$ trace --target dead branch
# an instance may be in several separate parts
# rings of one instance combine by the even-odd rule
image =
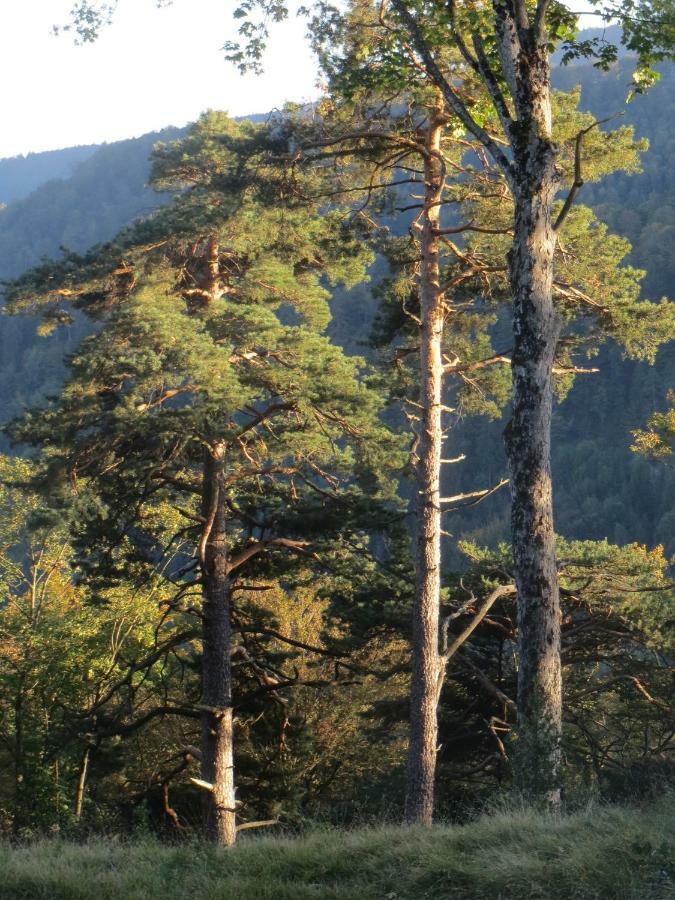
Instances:
[[[273,826],[279,824],[280,820],[276,819],[255,821],[239,824],[241,825],[236,826],[236,832],[238,833],[242,831],[254,828]]]

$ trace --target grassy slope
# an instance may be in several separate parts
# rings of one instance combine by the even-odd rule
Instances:
[[[220,851],[195,843],[167,847],[150,840],[128,843],[98,841],[83,846],[56,840],[23,847],[0,846],[0,897],[60,900],[170,900],[192,897],[202,900],[376,900],[421,900],[427,898],[510,900],[577,898],[601,898],[605,900],[664,900],[675,895],[675,814],[670,797],[654,805],[638,809],[598,808],[558,820],[525,812],[494,815],[465,826],[438,826],[429,831],[391,827],[345,832],[325,830],[300,838],[247,837],[233,851]]]

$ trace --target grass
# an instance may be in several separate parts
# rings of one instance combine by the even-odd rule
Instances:
[[[99,840],[80,845],[55,839],[22,846],[0,845],[0,899],[51,900],[236,900],[447,900],[559,900],[577,898],[600,900],[664,900],[675,897],[675,810],[669,796],[642,808],[596,807],[559,819],[527,811],[510,811],[486,816],[465,826],[438,825],[431,829],[388,827],[343,831],[324,829],[299,838],[246,837],[232,850],[220,850],[198,843],[164,845],[148,838],[137,841]]]

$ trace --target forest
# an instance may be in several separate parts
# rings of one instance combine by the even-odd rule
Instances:
[[[665,898],[675,889],[673,658],[675,582],[675,182],[672,169],[675,11],[670,0],[597,1],[608,27],[584,31],[576,9],[558,1],[316,0],[303,11],[324,84],[321,99],[239,119],[211,109],[192,124],[125,141],[0,160],[0,380],[0,853],[3,897],[464,898]],[[273,24],[292,12],[282,0],[249,0],[233,10],[240,34],[223,52],[242,71],[261,69]],[[115,22],[115,6],[84,1],[61,30],[91,44]]]

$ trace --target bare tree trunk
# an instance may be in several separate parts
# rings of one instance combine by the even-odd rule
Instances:
[[[203,478],[203,513],[205,524],[200,549],[203,580],[202,699],[202,780],[205,784],[204,801],[204,827],[207,838],[218,845],[232,845],[236,840],[231,665],[230,581],[228,575],[225,500],[222,483],[223,443],[215,443],[205,454]]]
[[[82,810],[90,757],[91,747],[87,746],[84,751],[81,760],[78,775],[75,800],[75,818],[81,819]]]
[[[413,611],[409,746],[408,750],[405,819],[408,823],[431,824],[433,816],[434,787],[437,747],[437,708],[442,665],[439,650],[439,628],[441,573],[441,533],[440,478],[442,450],[442,383],[443,295],[440,284],[439,242],[440,202],[444,176],[440,147],[443,121],[436,113],[428,126],[424,167],[425,189],[425,209],[421,240],[420,302],[421,311],[420,390],[420,414],[416,472],[417,489],[415,551],[416,584]]]
[[[14,705],[14,795],[13,822],[13,831],[15,835],[19,834],[25,822],[26,816],[25,803],[26,789],[25,755],[24,738],[23,695],[25,676],[20,674]]]
[[[551,463],[552,372],[560,325],[552,300],[553,260],[556,238],[552,220],[552,206],[557,186],[556,151],[551,139],[550,76],[546,47],[528,48],[528,67],[519,65],[520,108],[531,114],[514,128],[520,128],[520,138],[513,137],[515,220],[513,245],[508,258],[513,302],[514,349],[512,359],[513,389],[513,413],[504,435],[511,474],[512,535],[518,603],[519,664],[517,697],[520,737],[520,764],[526,789],[534,795],[545,796],[553,806],[560,802],[560,750],[562,717],[560,645],[560,611],[552,504]]]

